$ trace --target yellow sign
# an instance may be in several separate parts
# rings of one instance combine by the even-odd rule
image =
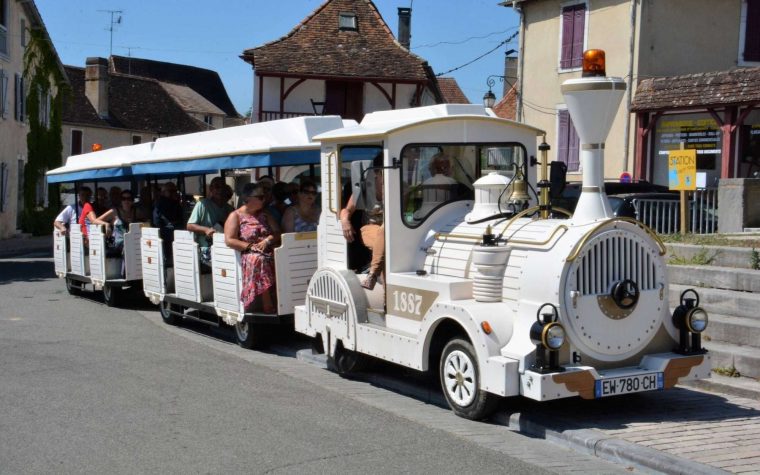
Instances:
[[[696,149],[690,149],[688,150],[673,150],[668,152],[669,180],[669,189],[674,190],[689,191],[696,190]]]

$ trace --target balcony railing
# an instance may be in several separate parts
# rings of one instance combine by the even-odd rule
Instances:
[[[309,116],[313,116],[316,114],[304,112],[287,112],[271,111],[267,111],[263,110],[261,113],[261,120],[262,122],[282,119],[298,117]]]
[[[680,201],[669,199],[634,199],[632,203],[636,211],[636,218],[660,234],[671,234],[680,232]],[[688,203],[689,227],[689,232],[696,234],[710,234],[718,232],[718,223],[717,214],[718,204],[717,199],[718,189],[704,189],[692,192]]]

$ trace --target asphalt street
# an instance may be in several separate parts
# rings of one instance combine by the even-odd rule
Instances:
[[[240,349],[226,341],[222,331],[200,334],[186,328],[174,329],[157,325],[155,308],[135,297],[132,309],[111,309],[100,303],[100,294],[70,297],[62,281],[55,278],[51,259],[0,259],[0,408],[0,473],[210,473],[228,472],[267,473],[396,473],[400,472],[445,473],[540,473],[576,471],[599,473],[621,472],[623,468],[577,454],[544,441],[531,439],[502,428],[458,419],[447,410],[427,405],[419,410],[430,411],[431,418],[448,425],[423,424],[403,416],[403,411],[386,411],[330,386],[354,383],[294,359]],[[370,396],[401,405],[420,403],[363,383],[360,390],[365,399]],[[502,450],[493,448],[493,438],[480,444],[463,435],[474,427],[496,432]]]

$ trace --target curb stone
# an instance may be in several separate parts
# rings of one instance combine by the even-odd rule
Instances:
[[[640,470],[677,475],[692,475],[729,473],[717,468],[672,455],[620,439],[608,436],[602,432],[590,429],[552,429],[538,417],[518,413],[501,412],[493,416],[489,422],[505,426],[516,432],[533,437],[541,438],[585,454],[592,455],[602,459],[623,465],[632,465]],[[416,385],[382,375],[367,373],[356,374],[353,379],[364,381],[413,397],[424,402],[448,408],[443,395]],[[313,354],[309,348],[296,352],[296,358],[322,368],[327,367],[325,354]]]

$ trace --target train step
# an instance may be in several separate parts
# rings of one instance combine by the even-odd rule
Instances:
[[[669,283],[674,284],[687,285],[719,289],[743,291],[744,292],[760,292],[760,271],[757,270],[715,266],[668,265],[669,279]]]
[[[760,348],[738,345],[724,342],[714,341],[705,341],[703,346],[710,351],[714,368],[723,371],[734,369],[743,376],[753,378],[760,378]]]
[[[692,285],[671,284],[669,287],[670,291],[669,299],[670,307],[676,307],[679,303],[679,298],[682,292],[687,289],[693,288],[699,293],[700,299],[700,305],[710,313],[729,315],[757,320],[760,320],[760,315],[757,311],[760,306],[760,293],[743,292],[734,290],[715,289],[699,287]]]
[[[705,341],[712,341],[725,342],[750,347],[756,347],[760,352],[760,319],[754,319],[717,314],[713,313],[709,315],[709,323],[708,327],[705,331]]]

